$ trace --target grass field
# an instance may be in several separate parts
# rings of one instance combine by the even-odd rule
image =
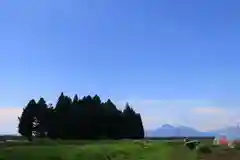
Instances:
[[[138,141],[129,140],[113,141],[61,141],[55,142],[47,140],[43,140],[39,141],[36,141],[32,143],[24,142],[8,142],[0,144],[0,160],[226,160],[240,160],[240,150],[236,149],[232,149],[225,147],[215,147],[211,145],[209,141],[202,141],[202,145],[207,146],[213,152],[209,153],[202,152],[199,150],[191,151],[183,145],[183,141],[164,141],[160,140]]]

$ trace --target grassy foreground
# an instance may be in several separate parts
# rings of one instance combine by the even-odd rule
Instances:
[[[204,159],[209,160],[218,158],[215,153],[202,154],[197,151],[190,151],[188,148],[184,147],[182,142],[173,142],[159,141],[155,140],[146,142],[147,141],[139,141],[123,140],[121,141],[102,141],[94,142],[80,141],[74,142],[72,141],[51,142],[43,142],[45,141],[38,142],[34,142],[30,144],[26,142],[16,142],[0,144],[0,160],[195,160]],[[224,157],[223,153],[228,153],[233,152],[225,148],[221,150],[216,147],[211,149],[222,156],[219,157]],[[235,149],[234,151],[236,158],[238,157],[238,152]]]

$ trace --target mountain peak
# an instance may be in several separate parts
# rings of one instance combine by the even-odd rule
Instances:
[[[162,125],[162,128],[175,128],[175,127],[169,124],[166,124]]]

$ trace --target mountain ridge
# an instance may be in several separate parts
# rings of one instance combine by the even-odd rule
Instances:
[[[210,132],[202,132],[195,129],[191,127],[185,126],[174,126],[169,124],[165,124],[160,127],[154,130],[147,130],[146,133],[146,137],[205,137],[214,136],[217,134]]]
[[[240,127],[233,126],[229,126],[227,127],[214,130],[210,130],[205,132],[199,131],[196,129],[191,127],[185,126],[174,126],[169,124],[165,124],[154,130],[146,130],[146,137],[213,137],[211,136],[217,137],[223,135],[227,136],[230,139],[240,139]]]

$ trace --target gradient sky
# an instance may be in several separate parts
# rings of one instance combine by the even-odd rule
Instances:
[[[22,109],[31,98],[39,99],[40,95],[49,101],[55,102],[61,91],[72,97],[75,92],[81,96],[89,94],[99,94],[104,101],[109,97],[121,108],[127,100],[137,111],[141,113],[146,129],[156,128],[165,123],[187,125],[202,130],[220,128],[230,124],[235,125],[240,117],[240,71],[240,0],[180,0],[61,0],[41,0],[36,1],[28,0],[15,1],[11,0],[2,0],[0,4],[0,61],[0,92],[0,133],[16,133],[17,116],[21,113]]]

